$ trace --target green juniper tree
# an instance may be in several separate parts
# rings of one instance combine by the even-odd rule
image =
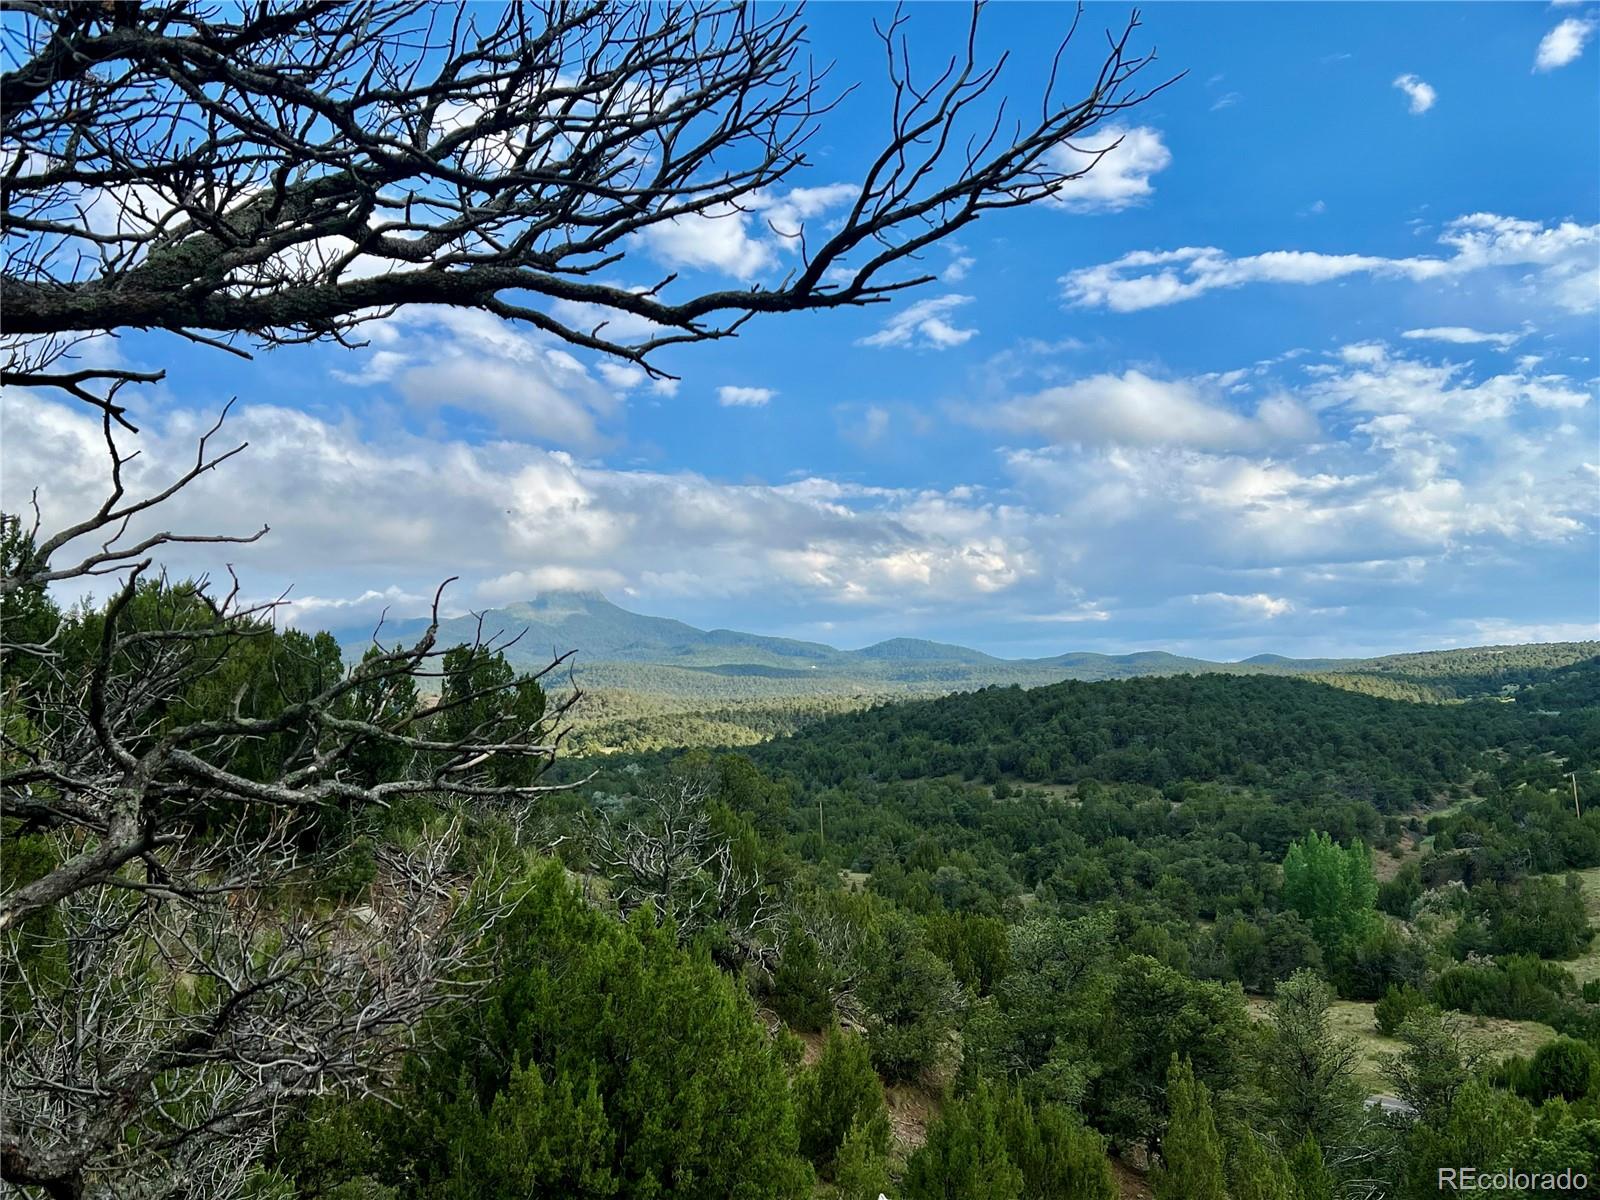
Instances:
[[[1307,1133],[1290,1155],[1288,1166],[1293,1185],[1293,1200],[1335,1200],[1337,1193],[1337,1182],[1325,1164],[1321,1147],[1314,1137]]]
[[[1224,1147],[1216,1126],[1209,1089],[1196,1079],[1192,1065],[1174,1055],[1167,1074],[1169,1121],[1161,1142],[1161,1164],[1153,1178],[1156,1200],[1227,1200],[1224,1170]]]
[[[952,1100],[928,1130],[927,1142],[909,1158],[904,1183],[904,1200],[1016,1200],[1023,1193],[1024,1173],[1010,1160],[1003,1120],[1001,1091],[983,1080],[966,1096]]]
[[[1118,1192],[1106,1155],[1104,1139],[1086,1127],[1075,1113],[1061,1105],[1049,1103],[1033,1107],[1018,1088],[1006,1088],[1000,1098],[1000,1120],[1010,1162],[1022,1173],[1023,1186],[1020,1200],[1113,1200]]]
[[[1229,1194],[1232,1200],[1293,1200],[1287,1169],[1282,1159],[1252,1131],[1242,1130],[1232,1146],[1229,1162]]]
[[[848,1132],[834,1161],[833,1181],[839,1200],[877,1200],[892,1187],[886,1151],[879,1147],[887,1140],[877,1122],[865,1126],[857,1124]]]
[[[410,1062],[395,1106],[370,1105],[367,1118],[380,1146],[364,1179],[427,1200],[521,1200],[533,1194],[597,1200],[602,1197],[777,1200],[808,1196],[813,1174],[800,1153],[793,1101],[778,1047],[769,1039],[740,988],[702,955],[680,950],[672,931],[641,916],[623,925],[586,906],[555,864],[545,864],[528,880],[518,906],[496,929],[492,978],[473,1003],[441,1015],[431,1032],[437,1049]],[[298,1165],[292,1159],[279,1168],[294,1178]]]
[[[794,1084],[800,1149],[825,1178],[833,1176],[836,1157],[847,1139],[854,1138],[856,1152],[875,1152],[881,1156],[887,1152],[889,1131],[882,1084],[872,1066],[869,1048],[861,1037],[843,1031],[836,1025],[828,1032],[819,1061],[801,1073]]]

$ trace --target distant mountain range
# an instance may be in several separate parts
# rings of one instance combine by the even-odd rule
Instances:
[[[719,629],[705,631],[680,621],[630,612],[592,591],[548,591],[532,600],[441,623],[440,645],[472,641],[482,626],[483,636],[515,641],[504,652],[519,670],[544,666],[554,654],[576,649],[575,670],[584,689],[620,689],[694,701],[755,701],[807,696],[930,695],[994,684],[1031,686],[1069,679],[1098,680],[1185,673],[1357,674],[1418,679],[1445,675],[1443,659],[1429,668],[1427,653],[1376,659],[1293,659],[1265,653],[1239,662],[1214,662],[1155,650],[1121,655],[1075,652],[1045,658],[1001,659],[971,648],[912,638],[894,638],[857,650],[842,650],[820,643]],[[1600,654],[1600,642],[1542,646],[1539,661],[1568,662]],[[413,619],[384,627],[380,639],[386,644],[415,640],[427,622]],[[369,642],[370,630],[340,638],[349,654],[357,657]],[[1439,653],[1492,656],[1504,648]],[[1405,660],[1404,672],[1389,667]]]

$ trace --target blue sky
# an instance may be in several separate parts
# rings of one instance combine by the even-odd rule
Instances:
[[[753,321],[737,340],[677,350],[660,361],[682,381],[669,389],[479,315],[410,311],[371,329],[371,346],[278,349],[247,363],[165,337],[125,335],[113,351],[126,362],[167,366],[170,381],[145,401],[142,461],[154,479],[222,399],[239,397],[233,429],[253,445],[180,514],[201,522],[271,523],[271,538],[231,556],[256,594],[294,584],[302,624],[360,625],[383,607],[409,614],[446,574],[459,609],[512,601],[552,586],[598,587],[624,606],[694,622],[857,645],[900,633],[956,641],[1008,655],[1161,647],[1215,656],[1344,654],[1595,635],[1597,611],[1597,305],[1600,301],[1600,5],[1166,5],[1145,9],[1140,40],[1180,82],[1116,122],[1123,143],[1059,203],[990,216],[926,257],[937,281],[884,307]],[[861,87],[823,122],[810,169],[773,199],[824,228],[882,136],[884,85],[872,4],[828,4],[810,10],[814,54]],[[36,482],[50,511],[69,514],[95,491],[94,431],[80,414],[34,397],[9,400],[3,490],[8,509]],[[688,287],[775,278],[788,251],[738,215],[643,240],[617,278],[642,284],[676,268]],[[982,47],[1012,55],[1000,91],[1031,102],[1069,8],[1015,3],[985,13]],[[912,5],[911,44],[927,62],[960,42],[963,8]],[[1126,6],[1090,5],[1068,69],[1082,78],[1101,28],[1121,26]]]

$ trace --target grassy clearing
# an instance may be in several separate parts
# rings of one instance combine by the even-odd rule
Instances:
[[[1335,1031],[1353,1037],[1360,1049],[1361,1060],[1356,1072],[1357,1079],[1370,1094],[1387,1093],[1392,1086],[1382,1072],[1382,1060],[1386,1056],[1400,1053],[1405,1047],[1400,1041],[1380,1035],[1375,1024],[1373,1003],[1341,1000],[1334,1002],[1330,1011],[1330,1023]],[[1497,1060],[1516,1054],[1529,1057],[1540,1045],[1557,1037],[1554,1030],[1540,1023],[1454,1014],[1480,1049]],[[1247,998],[1252,1016],[1265,1021],[1270,1005],[1268,998],[1251,996]]]

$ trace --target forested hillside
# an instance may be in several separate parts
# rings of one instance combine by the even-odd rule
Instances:
[[[508,663],[524,669],[542,666],[550,653],[574,652],[567,669],[586,697],[573,711],[575,729],[570,745],[579,752],[642,751],[701,745],[748,746],[796,730],[818,717],[906,697],[926,697],[997,686],[1029,687],[1069,680],[1127,679],[1180,674],[1294,675],[1369,695],[1434,703],[1507,693],[1542,678],[1550,670],[1600,654],[1600,642],[1484,647],[1367,659],[1294,659],[1264,654],[1235,663],[1215,662],[1158,651],[1113,655],[1073,652],[1037,659],[1000,659],[962,646],[898,637],[851,652],[816,643],[721,630],[703,631],[682,622],[632,613],[595,592],[544,592],[529,602],[442,622],[438,636],[444,644],[484,637],[502,642]],[[380,642],[399,645],[422,630],[414,620],[379,630]],[[352,663],[371,645],[371,629],[340,635]]]
[[[852,716],[819,721],[800,739],[775,745],[758,755],[809,779],[835,783],[852,778],[915,778],[953,774],[997,784],[1003,779],[1068,783],[1084,778],[1164,786],[1186,780],[1262,783],[1300,777],[1338,777],[1362,787],[1384,811],[1429,801],[1448,783],[1462,781],[1490,748],[1562,740],[1583,724],[1583,717],[1539,715],[1531,698],[1513,707],[1487,703],[1454,706],[1404,705],[1298,679],[1185,676],[1101,685],[1066,683],[1031,689],[992,688],[935,700],[883,705]],[[1584,680],[1600,668],[1599,662],[1575,669]]]
[[[1025,1103],[1066,1106],[1130,1162],[1156,1145],[1167,1162],[1212,1161],[1233,1195],[1302,1197],[1294,1181],[1321,1177],[1332,1195],[1358,1185],[1395,1198],[1436,1195],[1434,1169],[1493,1144],[1498,1163],[1600,1166],[1600,986],[1584,968],[1594,934],[1575,872],[1600,866],[1600,660],[1524,670],[1514,696],[1425,705],[1354,693],[1305,679],[1209,676],[993,689],[833,716],[735,757],[606,760],[587,792],[600,811],[623,814],[685,772],[702,774],[732,836],[796,906],[773,976],[756,990],[793,1028],[821,1028],[835,1013],[863,1032],[872,1061],[885,1080],[954,1080],[954,1097],[924,1146],[894,1141],[885,1163],[913,1195],[951,1194],[917,1191],[921,1163],[975,1137],[998,1087],[1018,1087]],[[1422,661],[1477,688],[1471,652]],[[1193,1193],[1157,1171],[1158,1196]],[[1219,1133],[1196,1132],[1196,1107]]]

